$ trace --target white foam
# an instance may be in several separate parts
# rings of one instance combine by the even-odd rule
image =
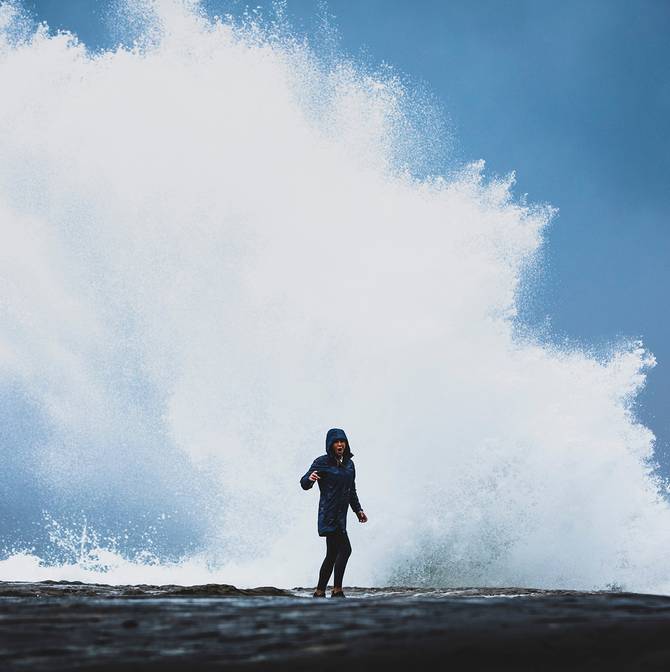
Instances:
[[[162,557],[145,562],[114,546],[99,567],[70,555],[59,566],[23,552],[0,562],[0,579],[76,578],[108,582],[199,583],[214,579],[241,585],[311,585],[324,542],[315,535],[316,492],[303,493],[297,479],[321,451],[326,428],[341,425],[350,435],[357,468],[359,495],[371,521],[363,527],[350,520],[353,548],[346,581],[359,585],[526,585],[593,589],[615,583],[636,590],[667,591],[670,513],[649,466],[654,436],[634,419],[630,405],[654,359],[638,344],[628,344],[600,359],[579,350],[564,351],[518,335],[514,323],[520,279],[540,248],[551,209],[522,204],[512,197],[513,179],[486,180],[481,162],[448,177],[417,177],[421,151],[441,140],[418,132],[425,113],[393,76],[376,76],[345,61],[325,63],[296,39],[205,18],[195,4],[173,1],[136,4],[145,24],[145,42],[93,56],[68,35],[49,36],[43,28],[22,41],[9,4],[2,4],[0,50],[0,230],[0,379],[14,383],[39,411],[48,430],[36,440],[20,435],[9,445],[40,485],[46,508],[86,513],[93,528],[96,512],[135,511],[173,509],[199,553],[175,564]],[[87,549],[88,558],[104,553],[104,545]]]

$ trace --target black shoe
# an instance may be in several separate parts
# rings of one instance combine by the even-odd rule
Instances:
[[[331,598],[342,598],[346,597],[344,593],[342,591],[334,592],[335,591],[331,592]]]
[[[316,598],[326,598],[325,591],[321,593],[320,593],[317,591],[316,591],[313,593],[313,597]]]

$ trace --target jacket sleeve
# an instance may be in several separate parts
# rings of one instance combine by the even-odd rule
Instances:
[[[312,488],[315,482],[310,480],[309,479],[310,474],[321,466],[320,458],[316,458],[313,462],[307,472],[301,477],[300,482],[301,487],[305,490],[308,490]]]
[[[350,497],[349,503],[354,513],[358,514],[362,509],[361,505],[358,498],[355,483],[355,471],[354,473],[354,479],[351,486]]]

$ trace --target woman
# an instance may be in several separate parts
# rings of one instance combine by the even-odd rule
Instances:
[[[303,490],[309,490],[318,480],[320,492],[318,519],[318,535],[326,538],[326,555],[320,570],[318,584],[313,597],[325,597],[326,587],[334,568],[334,587],[330,597],[345,597],[342,588],[343,576],[351,550],[346,530],[346,519],[349,505],[356,514],[360,522],[364,524],[368,520],[360,505],[355,486],[355,469],[347,437],[343,429],[333,428],[326,433],[326,454],[316,458],[307,472],[300,481]]]

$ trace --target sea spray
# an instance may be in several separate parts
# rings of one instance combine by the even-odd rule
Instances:
[[[440,151],[441,124],[393,73],[373,73],[343,57],[325,59],[283,26],[207,17],[196,2],[125,2],[119,15],[135,43],[92,54],[74,36],[33,29],[11,2],[0,5],[0,158],[0,382],[4,560],[0,561],[0,579],[77,578],[88,581],[312,585],[323,548],[316,534],[317,492],[302,492],[297,480],[322,449],[326,429],[343,425],[356,455],[358,493],[371,522],[349,524],[354,551],[347,573],[347,584],[510,585],[591,588],[614,584],[641,591],[670,591],[665,560],[670,549],[670,511],[653,471],[653,433],[637,422],[630,407],[654,359],[638,343],[625,344],[606,358],[550,346],[524,333],[515,324],[521,282],[536,260],[552,209],[514,200],[512,178],[486,179],[481,161],[440,176],[425,174],[426,154]],[[65,545],[56,542],[47,520],[58,521]],[[151,535],[150,555],[141,551]]]

